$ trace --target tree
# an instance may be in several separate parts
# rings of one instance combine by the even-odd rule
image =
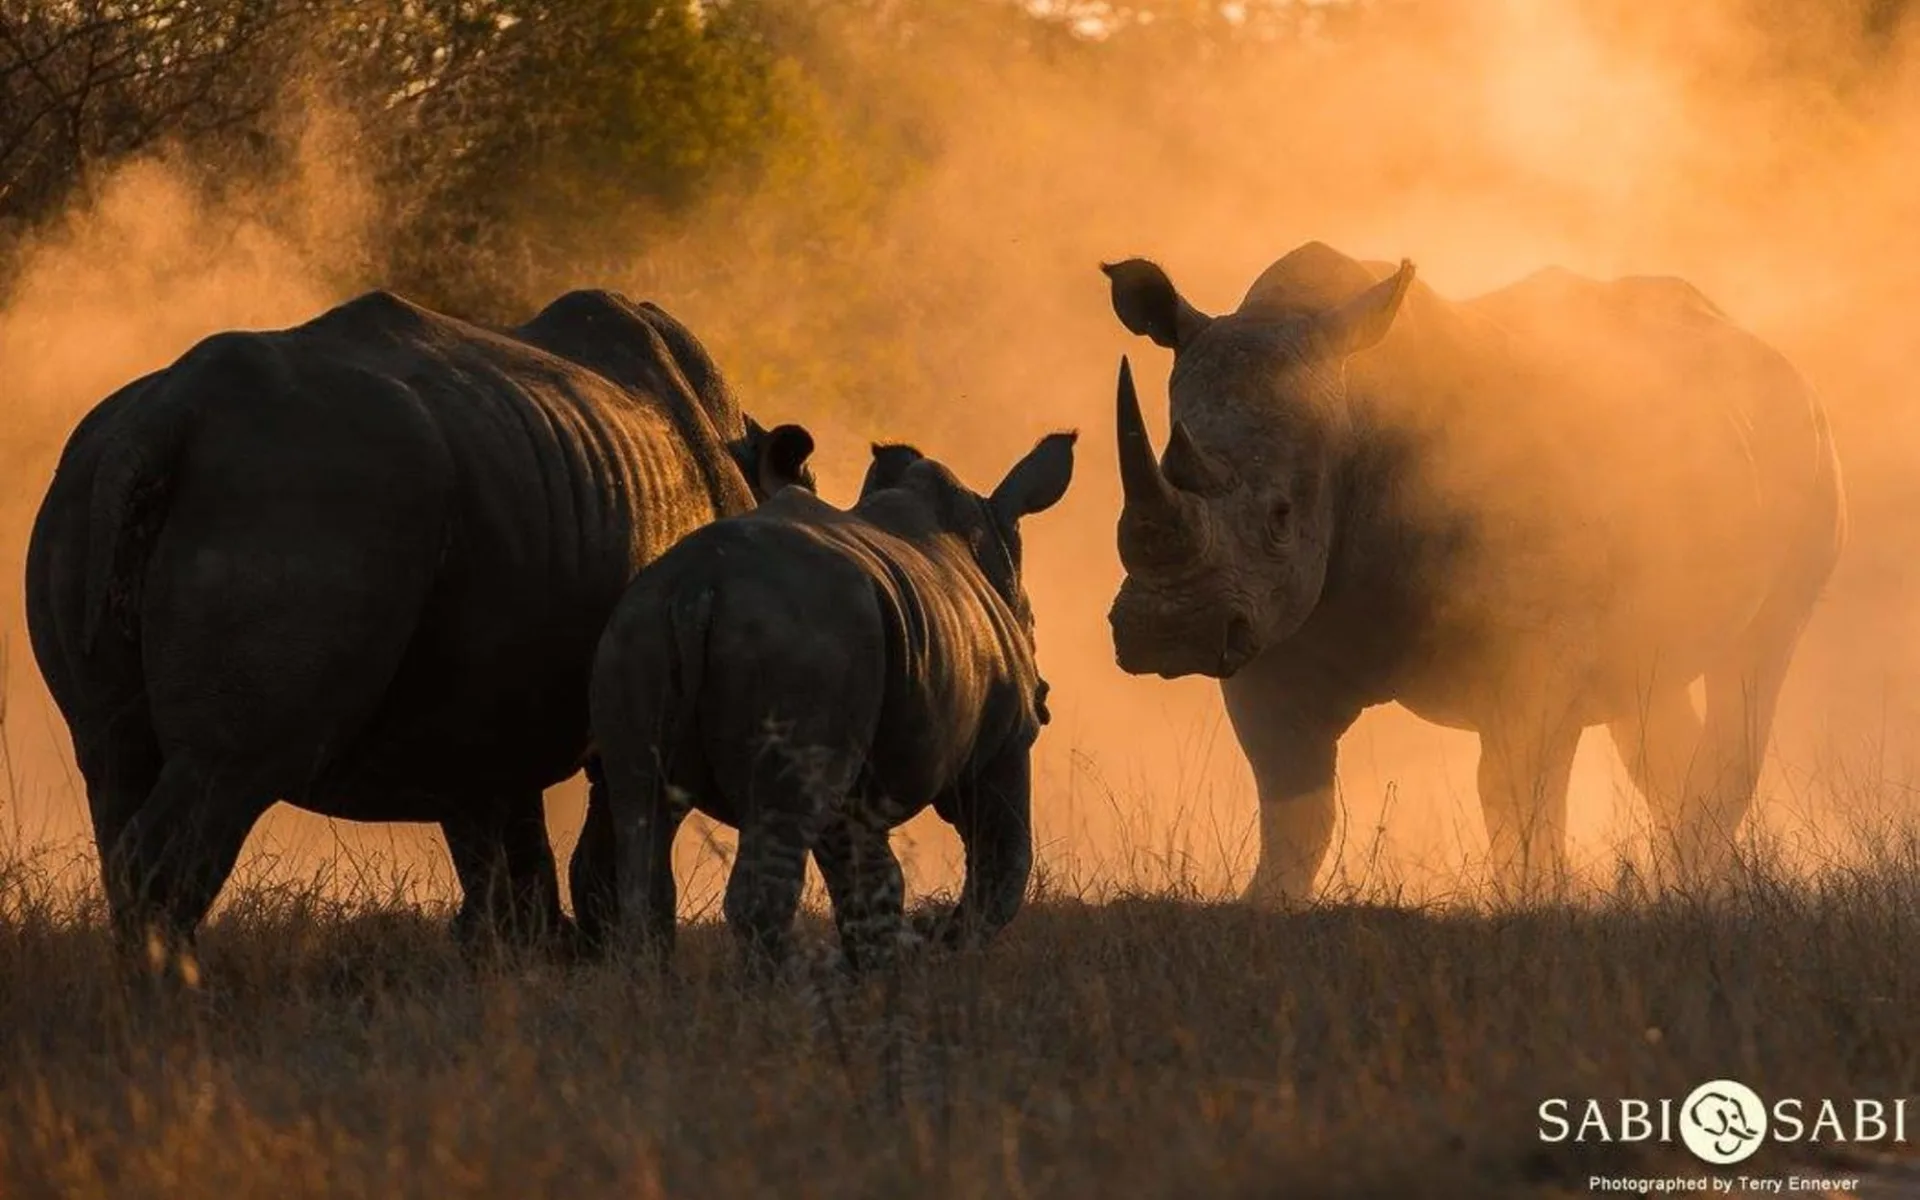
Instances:
[[[298,11],[293,3],[191,3],[186,0],[0,0],[0,226],[34,221],[53,213],[95,165],[145,150],[164,137],[192,139],[227,132],[257,120],[273,102],[275,73],[255,70],[262,49]]]

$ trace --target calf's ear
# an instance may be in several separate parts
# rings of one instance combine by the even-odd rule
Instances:
[[[816,447],[809,431],[798,424],[781,424],[766,432],[760,440],[757,467],[758,486],[763,495],[770,496],[785,486],[796,485],[814,491],[815,481],[807,462]]]
[[[992,493],[989,502],[999,517],[1011,524],[1026,516],[1046,510],[1054,505],[1064,496],[1072,477],[1077,430],[1051,434],[1044,438],[1013,467]]]

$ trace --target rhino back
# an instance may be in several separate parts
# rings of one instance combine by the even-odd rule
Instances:
[[[587,698],[593,651],[608,616],[634,573],[700,526],[751,501],[719,438],[664,363],[636,367],[658,344],[616,324],[599,328],[609,342],[649,346],[626,351],[632,369],[619,381],[531,343],[427,314],[390,343],[356,329],[352,344],[391,347],[391,367],[431,415],[453,462],[452,519],[439,573],[390,703],[369,732],[367,754],[383,772],[431,747],[438,772],[451,762],[478,781],[508,771],[545,786],[571,773],[586,748]]]
[[[1661,653],[1703,662],[1738,632],[1782,576],[1831,563],[1837,480],[1824,416],[1812,391],[1785,360],[1681,281],[1643,278],[1598,282],[1556,269],[1468,302],[1452,303],[1418,286],[1393,333],[1352,365],[1352,392],[1378,449],[1366,504],[1448,548],[1421,583],[1440,640],[1536,656],[1546,644],[1584,647],[1600,669],[1634,670]],[[1381,548],[1423,539],[1382,535]]]
[[[288,330],[217,335],[141,385],[109,399],[74,434],[42,519],[66,525],[36,558],[46,565],[88,542],[86,518],[49,516],[88,488],[89,467],[132,445],[151,474],[167,479],[165,527],[155,543],[172,572],[198,570],[194,546],[214,545],[255,578],[330,548],[405,647],[379,695],[327,699],[372,712],[328,748],[304,803],[339,817],[438,820],[433,804],[460,789],[545,786],[573,772],[586,747],[585,697],[592,645],[631,574],[685,531],[746,503],[745,485],[713,449],[703,462],[681,433],[697,404],[624,385],[510,334],[494,333],[375,292]],[[214,654],[152,664],[107,653],[96,671],[160,671],[188,696],[221,690],[193,680],[221,670]],[[107,696],[127,685],[82,678],[71,684],[70,723],[88,695]],[[42,589],[52,609],[71,608],[78,589],[55,582]],[[297,635],[308,645],[337,635],[319,626]]]
[[[943,788],[967,777],[972,768],[1010,746],[1030,744],[1041,728],[1036,708],[1039,675],[1029,641],[1008,606],[991,587],[960,540],[950,535],[908,535],[855,514],[830,526],[834,539],[871,579],[886,627],[888,651],[887,694],[874,754],[877,772],[898,781],[903,795],[937,780]]]
[[[640,628],[686,595],[704,590],[714,597],[706,679],[732,678],[724,704],[746,707],[750,724],[793,697],[768,697],[765,689],[798,677],[816,681],[806,703],[870,715],[871,727],[855,731],[865,740],[873,783],[899,805],[922,806],[1008,742],[1036,735],[1034,662],[1003,603],[955,548],[904,537],[790,487],[751,513],[714,524],[689,536],[640,577],[622,603],[615,623],[645,637]],[[815,662],[855,663],[854,684],[806,666]],[[769,641],[768,628],[791,631]]]

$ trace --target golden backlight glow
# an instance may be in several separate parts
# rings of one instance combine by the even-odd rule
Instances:
[[[1252,781],[1209,682],[1129,678],[1114,665],[1105,616],[1121,574],[1113,539],[1120,494],[1111,446],[1114,367],[1131,353],[1156,438],[1164,438],[1166,354],[1128,337],[1111,314],[1099,261],[1153,256],[1201,308],[1228,310],[1271,259],[1314,238],[1366,259],[1413,258],[1432,288],[1462,298],[1552,263],[1593,275],[1681,275],[1796,362],[1829,404],[1852,503],[1852,541],[1790,675],[1756,822],[1802,861],[1829,862],[1883,822],[1912,819],[1908,764],[1920,726],[1919,533],[1920,367],[1920,21],[1887,36],[1861,34],[1863,3],[1488,0],[1378,12],[1361,35],[1230,57],[1150,60],[1123,34],[1108,39],[1115,61],[1082,66],[997,45],[945,45],[938,79],[901,80],[886,55],[858,56],[841,85],[914,110],[938,152],[932,168],[908,175],[879,225],[844,246],[865,294],[799,277],[780,258],[795,206],[787,193],[746,200],[664,244],[609,226],[606,242],[633,246],[625,275],[584,281],[658,300],[701,334],[756,415],[811,424],[827,498],[850,501],[872,439],[913,439],[977,484],[1047,430],[1076,425],[1086,434],[1078,479],[1063,505],[1029,530],[1026,563],[1055,720],[1040,742],[1036,799],[1042,868],[1073,884],[1237,886],[1257,857]],[[290,325],[370,285],[383,230],[348,136],[312,104],[285,183],[212,199],[181,164],[155,159],[120,169],[26,253],[21,284],[0,316],[0,460],[7,472],[0,521],[12,799],[0,838],[79,846],[88,828],[65,737],[27,654],[19,597],[24,536],[66,432],[94,402],[220,328]],[[1369,712],[1341,745],[1345,819],[1325,886],[1438,897],[1466,895],[1485,847],[1474,790],[1475,742],[1390,708]],[[385,861],[453,894],[437,832],[336,824],[281,808],[256,833],[249,860],[304,876],[326,861]],[[1576,857],[1603,883],[1647,820],[1603,732],[1582,742],[1570,807]],[[918,887],[954,881],[958,844],[929,817],[902,834]],[[682,838],[690,908],[712,904],[718,833]],[[580,790],[558,787],[549,817],[562,856],[578,831]],[[907,354],[925,366],[925,391],[893,395],[890,366]],[[1668,447],[1599,447],[1629,469]],[[843,396],[795,384],[821,376],[854,381]]]

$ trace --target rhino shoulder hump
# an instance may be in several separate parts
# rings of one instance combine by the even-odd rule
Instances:
[[[527,327],[565,325],[579,327],[588,327],[608,322],[621,323],[642,323],[643,319],[634,303],[622,293],[605,289],[572,289],[547,304],[527,323]]]
[[[1612,286],[1626,304],[1646,314],[1670,318],[1724,321],[1728,316],[1695,285],[1677,276],[1636,275],[1621,277]]]
[[[306,323],[299,329],[353,336],[369,334],[404,334],[422,331],[448,323],[451,319],[415,303],[392,291],[376,289],[339,304]]]

